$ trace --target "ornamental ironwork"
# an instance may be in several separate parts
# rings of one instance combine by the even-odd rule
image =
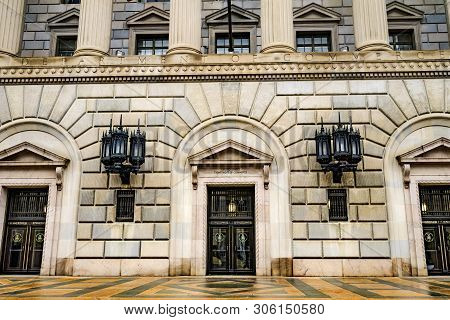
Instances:
[[[137,174],[140,170],[140,168],[145,161],[146,147],[146,134],[140,130],[140,123],[138,120],[138,126],[136,131],[134,131],[129,136],[129,130],[124,128],[122,124],[122,116],[121,116],[119,126],[113,127],[112,120],[108,131],[102,134],[102,146],[101,161],[103,164],[107,173],[119,173],[123,185],[124,184],[130,184],[130,174],[132,173]],[[130,147],[128,154],[128,146]]]
[[[361,162],[362,158],[361,138],[359,130],[354,129],[351,120],[349,125],[345,125],[341,123],[340,113],[337,127],[333,126],[332,131],[325,129],[322,122],[320,131],[316,131],[315,142],[316,140],[316,153],[317,161],[321,166],[323,171],[326,172],[332,171],[333,175],[333,183],[341,183],[343,174],[343,172],[355,172],[359,163]]]

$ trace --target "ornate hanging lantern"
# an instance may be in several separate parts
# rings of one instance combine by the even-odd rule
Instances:
[[[122,124],[122,117],[121,117],[119,126],[115,128],[112,127],[112,121],[109,129],[102,137],[102,145],[101,162],[104,164],[106,173],[119,173],[123,184],[129,184],[131,171],[136,174],[139,172],[141,166],[145,161],[145,133],[142,133],[140,129],[140,124],[138,124],[138,128],[136,132],[132,133],[131,138],[129,138],[128,129],[125,129]],[[130,139],[130,142],[130,154],[128,154],[128,145]]]
[[[317,161],[321,166],[324,172],[333,172],[333,183],[340,183],[344,172],[356,171],[358,163],[362,160],[361,138],[359,131],[354,129],[350,119],[350,126],[341,124],[340,115],[338,126],[333,128],[333,153],[331,150],[331,135],[329,131],[324,128],[322,123],[320,131],[316,133],[316,151]]]

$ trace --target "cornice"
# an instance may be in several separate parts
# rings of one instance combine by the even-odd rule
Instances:
[[[94,57],[9,58],[9,57],[0,58],[0,84],[93,83],[134,82],[185,82],[226,81],[268,81],[350,79],[435,78],[445,78],[450,76],[450,50],[436,51],[372,52],[299,53],[240,55],[177,55],[164,57],[158,56]]]

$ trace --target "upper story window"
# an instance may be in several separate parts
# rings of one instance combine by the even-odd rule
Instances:
[[[168,49],[169,31],[169,25],[170,17],[168,12],[152,6],[144,10],[133,15],[127,19],[127,24],[129,28],[129,55],[165,55]]]
[[[233,24],[233,46],[234,53],[239,54],[255,53],[257,50],[257,28],[259,21],[259,16],[250,11],[241,8],[234,5],[231,8]],[[205,18],[205,23],[207,24],[209,36],[208,42],[204,41],[205,51],[211,54],[225,54],[229,53],[229,41],[228,18],[228,8],[224,8],[209,15]]]
[[[338,26],[341,20],[341,15],[334,11],[314,3],[312,3],[295,11],[293,15],[294,17],[294,29],[296,32],[296,47],[298,52],[321,52],[338,51]]]
[[[389,34],[389,41],[394,50],[398,51],[401,50],[421,50],[421,21],[423,20],[424,12],[407,5],[395,1],[387,5],[387,11]]]
[[[80,4],[80,0],[62,0],[62,2],[61,0],[62,4]]]
[[[297,32],[297,39],[296,43],[298,52],[327,52],[331,51],[331,36],[330,32]]]
[[[239,54],[243,54],[250,53],[250,33],[233,33],[233,47],[234,53]],[[221,33],[216,35],[216,46],[215,44],[217,54],[225,54],[229,53],[229,35]]]
[[[77,36],[58,36],[56,42],[56,47],[55,56],[72,56],[76,50],[77,44]]]
[[[389,42],[392,47],[395,51],[412,50],[416,49],[415,48],[414,34],[413,30],[389,30]]]
[[[166,55],[168,48],[168,35],[154,35],[149,34],[145,35],[138,35],[136,39],[137,39],[137,55]]]

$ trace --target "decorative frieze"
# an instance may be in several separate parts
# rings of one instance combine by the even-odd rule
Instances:
[[[218,59],[216,55],[203,55],[198,63],[181,65],[169,63],[161,57],[157,59],[136,57],[103,57],[94,60],[88,57],[44,58],[13,58],[6,60],[7,64],[0,63],[0,83],[6,84],[27,83],[88,83],[135,82],[154,82],[239,81],[255,81],[331,79],[345,79],[442,78],[448,76],[450,71],[450,50],[440,51],[380,52],[330,53],[310,53],[239,55],[227,55]],[[94,88],[87,87],[90,92],[96,94]],[[165,83],[162,88],[170,85]],[[107,95],[113,95],[112,91]],[[87,93],[82,96],[87,97]]]

